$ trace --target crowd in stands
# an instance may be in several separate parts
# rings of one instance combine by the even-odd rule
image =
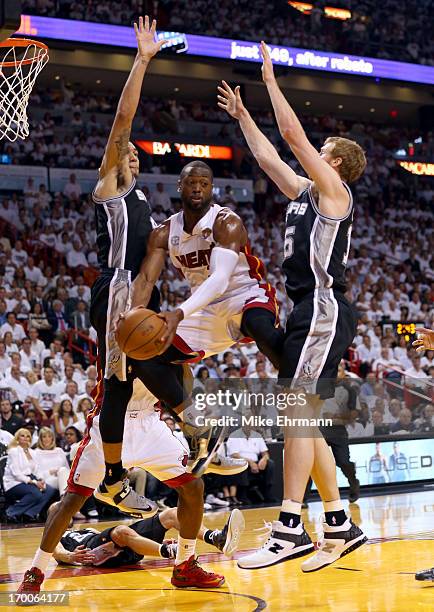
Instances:
[[[29,110],[32,129],[30,138],[12,143],[4,139],[0,144],[0,151],[12,165],[32,165],[78,169],[97,169],[101,160],[118,102],[118,96],[81,90],[77,92],[69,85],[61,81],[59,87],[51,89],[37,89],[30,95]],[[245,141],[236,123],[223,111],[215,105],[168,98],[142,97],[133,126],[133,133],[142,139],[219,144],[232,146],[234,150],[233,162],[220,162],[217,167],[219,176],[250,178],[255,174],[256,165],[248,154],[244,154]],[[378,159],[383,159],[387,155],[388,163],[392,164],[391,153],[407,148],[409,141],[414,143],[415,159],[431,159],[434,155],[434,137],[432,132],[423,133],[418,129],[405,126],[392,119],[385,125],[366,120],[362,122],[340,116],[299,113],[306,130],[314,141],[319,144],[323,136],[331,133],[343,135],[350,134]],[[177,155],[154,156],[142,153],[142,171],[159,174],[174,173],[181,162]],[[249,109],[261,129],[276,143],[283,157],[289,157],[287,148],[280,146],[273,115],[269,110]],[[80,196],[79,186],[70,185],[71,192],[65,195]],[[44,114],[38,111],[44,107]]]
[[[93,202],[74,172],[76,157],[83,155],[84,167],[97,167],[102,154],[107,125],[102,128],[97,117],[90,129],[77,110],[84,101],[83,96],[65,96],[62,92],[37,93],[41,101],[48,100],[52,108],[29,139],[20,145],[8,145],[16,163],[39,161],[56,167],[60,159],[49,146],[66,147],[65,159],[72,155],[70,176],[61,193],[53,193],[30,177],[22,191],[4,192],[0,198],[0,446],[13,454],[4,477],[4,486],[14,489],[9,519],[37,518],[41,508],[65,486],[63,477],[71,447],[81,439],[92,402],[90,395],[96,383],[94,336],[89,319],[90,285],[97,272]],[[406,337],[397,337],[394,322],[412,322],[428,327],[433,327],[434,276],[432,206],[433,189],[427,179],[413,176],[398,167],[392,153],[408,135],[408,130],[340,120],[332,116],[306,117],[304,123],[316,145],[332,133],[356,139],[367,150],[368,166],[365,175],[354,187],[356,215],[348,261],[348,294],[361,312],[358,333],[349,356],[345,375],[356,392],[357,399],[348,409],[348,430],[350,437],[410,433],[432,433],[434,429],[433,382],[434,366],[432,350],[418,356]],[[238,128],[215,110],[197,105],[169,103],[176,122],[221,121],[222,137],[227,137],[242,152],[238,166],[230,169],[228,176],[254,178],[254,202],[238,203],[229,185],[217,201],[239,213],[245,222],[254,251],[266,264],[269,281],[275,286],[280,307],[280,322],[284,325],[291,307],[285,293],[281,261],[285,199],[259,170],[247,149]],[[260,440],[248,431],[234,437],[226,451],[244,456],[249,460],[249,472],[238,480],[210,485],[206,503],[235,503],[253,491],[257,499],[270,500],[273,466],[265,444],[280,433],[266,430]],[[245,378],[271,382],[277,374],[255,345],[237,346],[226,354],[207,359],[195,368],[196,387],[207,391],[220,380]],[[185,282],[168,264],[159,281],[163,309],[173,309],[189,295]],[[139,185],[148,196],[157,223],[180,208],[180,202],[170,198],[162,181],[151,193],[146,185]],[[56,139],[62,100],[75,115],[77,134],[71,141]],[[254,117],[276,144],[285,160],[298,172],[299,167],[279,143],[269,113],[257,112]],[[108,97],[87,99],[87,110],[113,112],[112,100]],[[423,148],[427,155],[433,155],[433,134],[423,134]],[[93,139],[94,153],[76,148]],[[157,497],[165,496],[149,479],[147,484]],[[57,456],[51,467],[44,452]],[[177,173],[185,160],[178,160]]]
[[[323,8],[334,4],[320,0],[313,2],[314,7],[310,13],[305,15],[283,1],[256,0],[253,11],[250,0],[223,0],[217,4],[209,0],[136,0],[117,2],[111,0],[78,2],[73,0],[24,0],[23,11],[32,14],[130,26],[139,15],[147,12],[157,16],[159,29],[209,36],[247,40],[264,40],[272,44],[347,53],[433,65],[433,43],[428,24],[432,22],[432,0],[410,0],[401,4],[390,0],[379,3],[374,0],[349,0],[337,3],[339,7],[351,10],[352,18],[344,21],[326,18]]]

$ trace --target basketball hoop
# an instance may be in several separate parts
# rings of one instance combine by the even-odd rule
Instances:
[[[29,134],[29,126],[27,114],[27,108],[29,97],[37,77],[48,61],[48,47],[41,42],[27,39],[10,39],[0,42],[0,139],[6,138],[13,143],[18,138],[25,139]]]

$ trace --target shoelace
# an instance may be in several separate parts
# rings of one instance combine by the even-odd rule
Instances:
[[[316,536],[316,540],[318,543],[318,547],[320,550],[323,546],[325,541],[324,537],[324,533],[323,524],[325,521],[325,513],[321,513],[318,518],[315,524],[315,530],[314,532]]]
[[[191,562],[191,568],[194,573],[198,574],[211,576],[215,574],[212,572],[208,572],[201,567],[198,562],[197,558]]]
[[[262,532],[263,537],[266,538],[261,548],[262,549],[266,548],[269,543],[271,539],[272,529],[272,522],[263,520],[264,524],[262,527],[260,527],[252,530],[255,532]]]
[[[39,577],[36,573],[29,570],[26,574],[25,581],[26,582],[30,583],[34,583],[38,581]]]

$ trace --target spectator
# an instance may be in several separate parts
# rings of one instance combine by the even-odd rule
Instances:
[[[164,184],[160,182],[156,186],[156,191],[152,195],[152,208],[159,206],[165,211],[172,211],[172,203],[170,197],[164,189]]]
[[[7,312],[7,322],[3,324],[0,328],[0,337],[4,336],[7,332],[11,332],[13,340],[16,342],[20,342],[26,335],[23,326],[17,323],[16,316],[14,312]]]
[[[2,399],[0,402],[0,428],[5,431],[13,435],[22,427],[23,423],[22,417],[12,411],[12,407],[11,403],[9,399]]]
[[[82,250],[81,245],[79,240],[75,239],[72,243],[72,250],[69,250],[66,257],[68,267],[73,268],[84,267],[84,268],[88,267],[88,263],[85,255]]]
[[[48,421],[52,417],[53,413],[57,408],[58,398],[62,391],[62,384],[54,382],[54,372],[53,367],[49,366],[44,368],[43,379],[34,384],[34,385],[30,392],[30,398],[37,412],[41,415],[43,423]]]
[[[64,400],[68,400],[71,402],[73,410],[75,411],[78,405],[79,400],[78,389],[78,384],[73,380],[69,380],[71,381],[66,382],[65,389],[65,393],[61,394],[58,402],[62,402]],[[62,386],[65,382],[65,379],[62,380]],[[67,424],[64,425],[67,426]]]
[[[65,196],[71,199],[79,199],[82,194],[82,190],[81,185],[77,181],[76,174],[72,173],[69,178],[69,180],[66,184],[64,188],[63,192]]]
[[[4,342],[0,340],[0,376],[3,375],[6,370],[10,367],[11,363],[10,357],[6,354],[6,346]]]
[[[230,185],[226,185],[225,187],[224,194],[220,197],[219,204],[224,207],[231,209],[233,211],[235,211],[237,207],[237,201],[233,195],[231,186]]]
[[[77,417],[77,421],[75,425],[83,434],[86,426],[87,415],[88,416],[93,407],[92,400],[88,397],[81,397],[78,403],[76,413]]]
[[[62,448],[65,453],[70,453],[72,445],[76,445],[82,440],[82,435],[77,427],[73,426],[70,426],[65,429],[63,438],[62,438],[60,443]]]
[[[14,438],[14,436],[10,433],[4,429],[0,428],[0,457],[4,456],[7,452],[7,447],[9,444]],[[0,414],[1,416],[1,411]]]
[[[3,379],[2,384],[7,388],[13,391],[15,397],[18,401],[23,403],[27,401],[29,397],[31,390],[30,386],[25,376],[20,371],[19,365],[13,363],[11,366],[10,373]],[[14,355],[19,357],[18,353]]]
[[[87,332],[91,326],[89,314],[88,310],[87,305],[83,300],[79,300],[77,304],[77,308],[72,314],[72,324],[73,328],[78,330]]]
[[[49,427],[41,427],[38,433],[38,442],[35,451],[35,459],[40,470],[41,475],[45,482],[56,490],[61,494],[65,491],[69,472],[69,466],[65,454],[61,448],[56,446],[54,433]]]
[[[54,414],[54,419],[55,429],[56,433],[59,438],[63,438],[65,435],[66,429],[73,425],[76,426],[79,420],[73,408],[72,402],[68,399],[63,399],[60,403],[58,412]]]
[[[371,370],[372,364],[379,355],[377,350],[373,349],[371,345],[372,344],[371,337],[367,334],[365,334],[361,345],[357,346],[357,351],[360,361],[361,361],[360,370],[361,375],[364,376]]]
[[[40,268],[35,266],[33,257],[28,257],[27,264],[24,268],[25,277],[29,280],[34,284],[39,284],[43,283],[44,278]]]
[[[412,414],[410,410],[405,408],[400,411],[399,416],[398,422],[391,426],[390,431],[392,433],[397,433],[402,434],[411,433],[415,427],[412,421]]]
[[[26,265],[28,258],[28,253],[24,250],[22,240],[17,240],[14,247],[11,252],[11,262],[14,266],[19,267],[23,267]]]
[[[423,408],[421,417],[415,420],[414,424],[415,426],[415,431],[423,433],[432,433],[434,429],[434,406],[431,402]]]
[[[69,327],[64,315],[64,305],[61,300],[56,299],[53,303],[52,310],[49,316],[49,322],[54,333],[55,332],[62,332],[66,331]]]
[[[42,477],[42,473],[36,459],[35,451],[31,450],[31,434],[27,429],[19,428],[14,436],[14,440],[10,443],[3,481],[8,506],[6,510],[6,517],[8,522],[18,522],[22,519],[33,522],[40,520],[40,514],[49,503],[55,494],[55,489],[46,484]]]
[[[13,339],[12,332],[8,331],[4,333],[3,339],[5,346],[5,350],[7,357],[11,357],[12,353],[17,353],[18,351],[18,347],[16,343],[15,343]]]
[[[389,434],[389,427],[383,421],[383,413],[375,409],[372,413],[372,423],[374,428],[373,435],[376,436],[381,436]]]
[[[29,324],[28,334],[31,341],[31,348],[32,352],[36,354],[40,357],[41,354],[45,347],[44,343],[39,339],[39,334],[37,328]]]
[[[243,458],[247,460],[249,465],[248,469],[243,473],[247,477],[243,487],[248,488],[249,493],[255,493],[258,498],[262,501],[273,501],[272,489],[273,483],[274,464],[269,456],[268,449],[262,436],[257,432],[252,429],[249,425],[245,424],[242,428],[237,430],[230,435],[226,444],[226,451],[229,456],[236,458]]]
[[[26,337],[22,341],[20,353],[22,366],[26,369],[30,370],[36,368],[38,364],[39,360],[38,355],[32,351],[32,344],[30,338]]]

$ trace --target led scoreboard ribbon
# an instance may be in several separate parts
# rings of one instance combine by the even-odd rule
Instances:
[[[426,84],[434,84],[434,67],[367,57],[363,57],[274,45],[270,45],[270,52],[274,63],[283,66],[343,74],[384,78]],[[86,43],[135,48],[137,43],[131,27],[43,17],[23,15],[19,35]],[[255,62],[262,62],[258,42],[245,41],[187,34],[158,32],[159,38],[167,38],[169,33],[177,37],[177,51],[196,56]]]

